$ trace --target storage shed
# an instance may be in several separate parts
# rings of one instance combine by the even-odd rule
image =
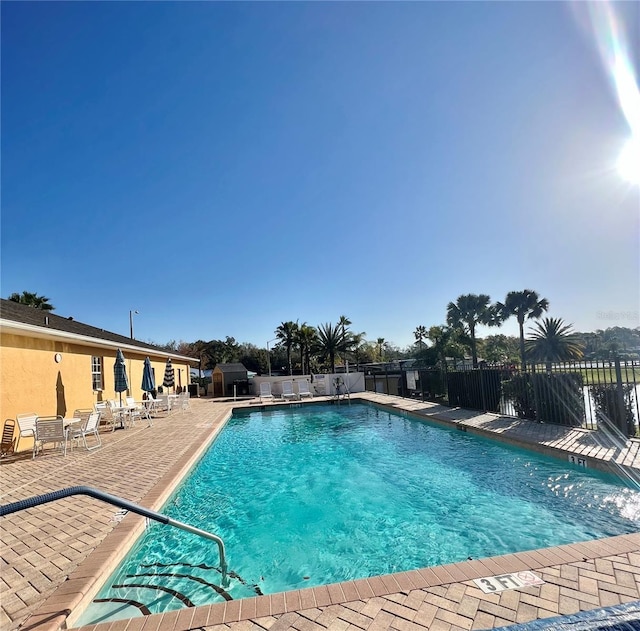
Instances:
[[[234,396],[234,384],[236,387],[236,395],[248,395],[249,391],[247,370],[242,363],[220,363],[215,366],[212,375],[213,397],[228,396]]]

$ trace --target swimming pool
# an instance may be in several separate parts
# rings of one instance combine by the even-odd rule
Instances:
[[[576,468],[572,465],[368,405],[320,405],[237,413],[163,511],[172,517],[220,535],[225,541],[232,578],[230,587],[221,590],[217,551],[213,544],[174,529],[152,526],[109,580],[77,624],[121,618],[242,597],[294,589],[427,566],[633,532],[640,523],[640,494],[618,484],[613,477]]]

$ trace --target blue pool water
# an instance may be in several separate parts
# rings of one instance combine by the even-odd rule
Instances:
[[[215,533],[224,538],[232,578],[227,597],[240,598],[476,558],[598,538],[636,531],[640,525],[640,494],[618,484],[615,478],[451,429],[443,428],[365,404],[309,406],[236,414],[162,512],[184,522]],[[145,610],[153,613],[188,606],[222,601],[217,545],[167,526],[154,525],[146,533],[104,587],[79,624],[138,615]]]

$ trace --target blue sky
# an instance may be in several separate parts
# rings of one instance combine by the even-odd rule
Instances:
[[[509,290],[534,289],[551,302],[550,313],[583,330],[640,325],[640,188],[624,181],[615,168],[617,156],[631,131],[592,33],[584,27],[586,3],[577,7],[562,3],[420,3],[2,2],[2,297],[24,289],[48,296],[59,314],[128,335],[130,310],[135,309],[135,337],[148,341],[234,338],[264,346],[282,320],[297,320],[314,325],[349,316],[353,330],[403,346],[412,343],[415,326],[443,324],[448,302],[465,293],[485,293],[501,301]],[[633,51],[640,50],[640,3],[612,4]],[[501,329],[510,335],[518,329],[513,321]]]

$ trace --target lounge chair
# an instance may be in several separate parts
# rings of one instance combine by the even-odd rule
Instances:
[[[297,382],[298,386],[298,390],[299,398],[310,397],[308,398],[313,398],[313,395],[310,390],[309,386],[309,382],[305,379]]]
[[[64,420],[62,416],[53,416],[49,417],[37,417],[35,424],[35,434],[32,458],[35,458],[38,452],[44,451],[44,445],[48,443],[52,443],[59,446],[65,456],[67,447],[67,434],[64,428]]]
[[[260,392],[259,396],[261,401],[264,399],[270,400],[274,399],[273,395],[271,391],[271,382],[260,382]]]
[[[81,438],[85,448],[89,451],[101,447],[101,439],[98,430],[100,419],[100,412],[91,412],[85,421],[83,419],[80,423],[71,425],[68,429],[68,439],[72,441],[72,449],[74,442],[78,442]],[[91,435],[95,436],[97,443],[90,448],[87,443],[86,437]]]
[[[30,413],[17,414],[16,419],[19,428],[19,432],[16,443],[15,449],[18,450],[20,438],[27,437],[35,438],[35,425],[37,417],[38,417],[36,413]]]
[[[294,392],[293,387],[293,382],[289,380],[282,382],[282,398],[285,400],[298,400],[298,394]]]

